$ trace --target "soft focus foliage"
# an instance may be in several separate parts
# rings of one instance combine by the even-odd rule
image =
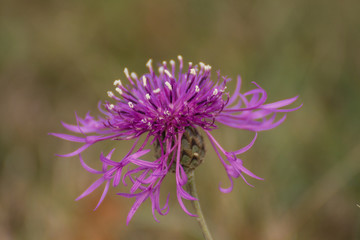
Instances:
[[[91,212],[102,192],[95,192],[80,203],[72,201],[96,178],[82,170],[78,158],[66,159],[55,157],[53,153],[71,152],[73,145],[46,135],[51,131],[62,131],[58,119],[73,123],[75,110],[83,117],[89,107],[95,115],[98,100],[106,98],[106,91],[112,88],[112,81],[121,76],[125,66],[136,72],[145,72],[144,64],[151,56],[155,62],[171,59],[181,53],[186,60],[206,62],[231,78],[242,75],[245,90],[249,90],[254,80],[269,92],[269,102],[298,95],[305,106],[290,115],[284,124],[272,131],[259,134],[256,145],[245,154],[246,165],[266,181],[249,180],[256,188],[250,188],[239,180],[235,181],[234,191],[228,194],[220,194],[216,185],[228,181],[214,152],[209,146],[205,161],[196,171],[200,201],[215,239],[360,239],[360,209],[355,205],[360,203],[360,137],[360,108],[359,103],[360,75],[359,20],[360,4],[354,0],[336,1],[304,0],[284,1],[202,1],[92,1],[25,1],[1,0],[0,5],[0,98],[1,113],[0,148],[2,155],[0,162],[0,239],[202,239],[195,220],[182,212],[175,199],[170,199],[171,210],[165,218],[159,216],[160,224],[153,222],[149,206],[142,206],[129,226],[125,224],[127,213],[133,202],[125,198],[111,197],[117,192],[109,192],[107,199],[95,212]],[[214,135],[226,149],[238,149],[248,143],[254,135],[222,127]],[[117,157],[123,156],[132,144],[123,142],[121,146],[113,145],[94,146],[84,155],[94,166],[100,149],[109,152],[114,146],[118,149]],[[175,182],[169,180],[164,187],[173,192]],[[227,88],[235,88],[235,80]]]

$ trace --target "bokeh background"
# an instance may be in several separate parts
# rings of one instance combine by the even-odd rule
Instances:
[[[145,64],[150,57],[155,62],[173,59],[180,53],[186,61],[207,63],[233,79],[241,73],[244,91],[252,87],[250,82],[254,80],[269,92],[269,102],[300,95],[297,104],[304,103],[303,109],[289,114],[284,124],[273,130],[261,133],[254,147],[243,156],[246,166],[266,181],[249,180],[256,188],[249,187],[241,179],[237,180],[232,193],[222,194],[218,189],[218,183],[228,184],[225,172],[209,145],[206,160],[197,170],[197,185],[204,213],[215,239],[268,239],[272,240],[305,239],[360,239],[360,187],[360,6],[359,1],[285,0],[245,1],[187,0],[117,1],[0,0],[0,105],[1,109],[0,142],[0,239],[203,239],[195,219],[188,216],[180,209],[176,199],[174,179],[170,176],[163,188],[163,193],[171,192],[170,213],[157,223],[153,219],[148,201],[139,209],[130,224],[126,227],[126,216],[134,200],[120,197],[112,191],[97,211],[92,212],[101,194],[101,189],[78,202],[73,201],[98,177],[83,170],[77,158],[58,158],[53,154],[70,152],[78,146],[49,136],[47,132],[65,132],[59,121],[75,123],[74,111],[83,117],[88,110],[97,115],[96,103],[107,98],[106,91],[112,88],[113,80],[123,76],[124,66],[140,74],[146,71]],[[227,150],[236,149],[247,144],[253,134],[220,126],[215,135]],[[117,156],[121,157],[131,144],[123,142],[94,146],[84,154],[90,165],[96,166],[100,152],[117,146]]]

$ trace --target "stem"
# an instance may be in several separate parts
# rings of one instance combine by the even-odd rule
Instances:
[[[190,194],[191,195],[197,199],[198,199],[197,201],[191,201],[192,204],[198,216],[196,218],[199,224],[202,231],[203,235],[206,240],[213,240],[205,220],[204,216],[202,212],[198,196],[195,184],[195,178],[194,171],[190,171],[188,175],[188,179],[187,188]]]

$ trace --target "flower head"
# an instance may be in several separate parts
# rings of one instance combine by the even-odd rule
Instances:
[[[233,187],[233,178],[242,177],[247,184],[244,174],[260,180],[261,179],[244,167],[243,162],[238,156],[252,147],[259,131],[268,130],[280,125],[285,119],[286,113],[296,110],[302,106],[290,109],[282,109],[295,101],[297,97],[266,104],[267,92],[254,82],[255,89],[240,94],[241,80],[238,76],[236,88],[231,97],[226,90],[226,84],[232,79],[222,76],[217,71],[217,80],[213,81],[211,77],[211,67],[201,62],[197,65],[190,64],[185,68],[182,56],[178,56],[179,66],[176,71],[175,61],[171,60],[169,66],[165,61],[158,67],[158,74],[153,70],[151,58],[146,65],[150,71],[139,77],[134,73],[130,73],[126,67],[124,71],[128,83],[124,84],[120,79],[114,81],[115,92],[107,91],[111,100],[99,105],[99,109],[105,117],[96,119],[89,114],[82,118],[76,116],[77,125],[62,124],[66,129],[77,134],[77,136],[57,133],[50,133],[55,136],[70,141],[83,143],[81,147],[71,153],[59,156],[68,157],[79,155],[80,161],[86,171],[100,176],[78,199],[85,197],[104,183],[105,187],[96,209],[103,200],[110,186],[126,185],[132,183],[129,193],[119,193],[119,195],[130,198],[135,198],[135,202],[128,215],[127,224],[145,199],[151,199],[153,215],[156,221],[155,211],[162,216],[168,213],[168,197],[165,206],[161,206],[159,197],[161,184],[171,170],[175,172],[177,188],[177,198],[183,210],[191,216],[195,216],[187,210],[183,203],[183,199],[190,200],[197,200],[182,188],[187,182],[187,172],[198,165],[204,154],[202,139],[197,130],[202,129],[205,133],[224,167],[230,181],[230,187],[226,188],[219,187],[221,192],[230,192]],[[103,166],[101,170],[96,170],[88,166],[83,160],[81,153],[90,146],[98,142],[108,140],[129,140],[135,139],[134,144],[124,158],[119,161],[111,160],[113,149],[108,155],[101,154],[100,159]],[[217,128],[218,122],[234,128],[247,130],[255,132],[255,136],[249,145],[235,151],[225,151],[212,135],[211,131]],[[199,162],[188,165],[183,161],[185,139],[197,143],[198,150],[193,153]],[[149,143],[158,146],[155,151],[156,161],[147,161],[140,158],[149,153],[152,149],[144,149]],[[139,143],[141,135],[146,135],[144,142]],[[279,119],[275,117],[279,114],[283,116]],[[190,131],[194,137],[189,137]]]

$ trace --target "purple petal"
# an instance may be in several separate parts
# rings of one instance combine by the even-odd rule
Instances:
[[[254,145],[255,141],[257,138],[258,134],[256,133],[255,132],[255,137],[253,139],[248,145],[243,148],[236,151],[232,152],[233,153],[236,155],[242,154],[243,153],[247,151]]]
[[[231,177],[231,176],[228,175],[228,177],[230,181],[231,184],[230,187],[226,188],[222,188],[220,185],[222,184],[220,182],[219,184],[219,190],[224,193],[228,193],[232,191],[233,189],[233,181]]]
[[[82,137],[79,137],[67,134],[55,133],[49,133],[49,135],[52,135],[59,138],[70,141],[75,142],[84,142],[82,143],[86,142],[86,138]]]
[[[128,212],[127,220],[126,224],[128,225],[133,216],[142,203],[146,200],[147,197],[148,199],[149,193],[145,193],[147,194],[143,194],[138,197],[134,203],[134,204],[131,209],[129,213]]]
[[[90,143],[88,144],[86,144],[79,148],[73,152],[66,154],[62,155],[58,154],[56,154],[56,156],[63,157],[70,157],[75,156],[79,154],[85,150],[90,146],[93,144]]]
[[[84,161],[80,153],[79,156],[80,162],[83,168],[89,172],[95,174],[102,174],[103,172],[104,171],[99,171],[92,168],[87,165]]]
[[[94,210],[95,211],[100,205],[104,199],[107,193],[109,188],[110,182],[108,181],[105,186],[104,190],[100,199],[97,205]]]
[[[288,99],[283,100],[271,103],[263,105],[262,108],[271,109],[276,108],[280,108],[291,104],[297,100],[298,98],[298,96],[295,96],[295,97]]]
[[[97,180],[91,185],[77,198],[76,197],[76,201],[77,201],[90,194],[91,193],[97,188],[105,181],[104,177],[102,177]]]

